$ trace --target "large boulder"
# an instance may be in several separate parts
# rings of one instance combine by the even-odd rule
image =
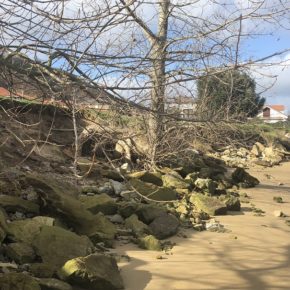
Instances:
[[[254,187],[259,184],[259,180],[256,178],[252,176],[242,168],[238,167],[232,174],[232,178],[233,182],[243,188],[247,188]]]
[[[78,233],[86,235],[93,239],[97,239],[112,240],[116,233],[115,226],[101,214],[94,215],[86,209],[82,203],[76,197],[78,194],[78,189],[68,183],[55,180],[54,178],[41,176],[31,175],[27,176],[27,180],[35,189],[46,203],[44,207],[51,215],[61,216],[64,221]]]
[[[81,287],[85,289],[96,290],[115,290],[124,288],[122,279],[120,274],[118,268],[117,264],[114,258],[99,254],[95,254],[85,257],[80,257],[67,261],[62,268],[59,274],[61,277],[73,285]]]
[[[39,212],[39,206],[33,202],[14,196],[4,195],[0,195],[0,206],[6,210],[8,212],[14,212],[18,211],[24,213],[29,213],[38,214]]]
[[[273,165],[277,165],[282,161],[284,157],[284,153],[280,150],[277,148],[273,146],[269,147],[266,147],[263,152],[262,155],[264,160],[269,162]]]
[[[106,215],[112,215],[116,213],[117,211],[117,205],[113,198],[112,198],[106,194],[99,194],[101,195],[87,196],[83,195],[79,198],[82,203],[87,210],[94,214],[101,212]]]
[[[223,215],[227,213],[227,208],[225,204],[221,201],[215,197],[206,196],[202,194],[192,194],[190,198],[190,202],[195,206],[198,211],[208,213],[206,214],[213,215]]]
[[[93,249],[93,245],[89,239],[85,236],[79,236],[76,234],[67,230],[54,226],[55,227],[43,226],[38,235],[34,239],[32,243],[36,253],[41,258],[44,263],[52,265],[56,270],[63,265],[67,261],[76,257],[85,256],[91,253]]]
[[[5,274],[0,274],[0,282],[1,290],[41,290],[41,288],[37,282],[30,276],[25,274],[19,273],[9,273]]]
[[[159,239],[164,239],[174,235],[177,233],[179,227],[179,223],[178,219],[174,216],[169,214],[167,214],[156,218],[149,226],[151,231],[152,231],[153,235]]]
[[[162,176],[163,185],[166,187],[178,189],[189,189],[190,187],[190,183],[186,180],[185,180],[180,176],[178,176],[170,174],[166,174]]]
[[[163,185],[162,178],[162,174],[159,172],[137,171],[139,172],[135,172],[128,174],[128,178],[135,178],[141,180],[141,181],[154,184],[158,186],[162,186]]]
[[[153,184],[147,183],[137,179],[132,179],[129,181],[129,185],[136,191],[143,196],[148,198],[152,200],[163,201],[169,201],[176,200],[177,198],[177,192],[174,190],[170,188],[164,187],[159,187]]]
[[[148,226],[139,220],[137,215],[133,214],[133,215],[126,219],[125,221],[125,225],[127,228],[132,230],[135,236],[140,237],[144,236],[142,235],[150,234],[151,232]]]

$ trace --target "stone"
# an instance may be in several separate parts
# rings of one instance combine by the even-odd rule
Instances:
[[[20,198],[15,196],[1,195],[0,196],[0,206],[6,210],[8,212],[14,212],[18,211],[24,213],[29,213],[38,214],[39,212],[39,205],[36,204],[36,203],[26,200]]]
[[[240,211],[241,208],[241,204],[239,198],[231,195],[227,195],[225,196],[220,196],[219,200],[220,199],[226,206],[228,211]]]
[[[182,178],[181,176],[177,177],[178,176],[170,174],[166,174],[162,176],[163,186],[171,188],[182,189],[189,189],[190,187],[190,183]]]
[[[85,289],[96,290],[112,290],[123,289],[124,287],[122,279],[118,269],[117,263],[113,257],[111,257],[99,254],[94,254],[86,257],[80,257],[67,261],[61,269],[59,275],[64,279],[73,285],[81,287]]]
[[[43,226],[40,232],[34,239],[32,244],[34,248],[37,255],[41,258],[43,262],[52,265],[56,269],[60,267],[68,260],[77,257],[81,256],[85,256],[91,253],[93,249],[93,245],[89,239],[85,236],[79,236],[74,233],[56,226],[52,227],[47,226]]]
[[[140,237],[146,234],[150,234],[151,232],[148,226],[139,220],[137,215],[133,214],[133,215],[126,219],[125,222],[125,226],[129,229],[131,229],[136,237]]]
[[[135,178],[140,180],[144,182],[150,183],[158,186],[162,186],[163,185],[162,178],[162,174],[159,172],[137,171],[139,172],[130,173],[128,176],[128,178]]]
[[[265,149],[264,145],[259,142],[256,142],[253,146],[251,150],[251,154],[255,156],[256,157],[260,157]]]
[[[112,180],[112,179],[108,181],[110,182],[112,189],[113,187],[114,194],[118,196],[122,193],[121,192],[125,190],[126,188],[126,186],[122,183],[118,181]]]
[[[141,220],[143,223],[148,224],[149,224],[156,218],[166,214],[166,210],[156,205],[148,204],[140,204],[137,209],[136,213],[140,221]]]
[[[4,209],[0,207],[0,246],[1,244],[6,237],[6,235],[8,228],[7,221],[7,217],[6,213]]]
[[[54,178],[41,176],[30,175],[27,176],[27,180],[39,193],[42,199],[46,201],[45,209],[52,215],[61,216],[67,225],[73,228],[78,234],[86,235],[94,240],[104,239],[108,241],[113,239],[116,233],[115,226],[102,215],[100,214],[94,215],[84,208],[83,204],[78,200],[76,198],[79,192],[77,188],[68,183],[55,180]]]
[[[54,275],[56,270],[54,266],[48,263],[32,263],[34,264],[30,264],[29,271],[29,272],[33,274],[33,276],[41,278],[50,278]]]
[[[97,194],[99,193],[98,188],[97,186],[91,186],[93,185],[89,186],[87,184],[85,187],[84,185],[81,189],[82,194],[86,194],[91,193]]]
[[[69,284],[63,281],[53,278],[34,278],[41,287],[42,290],[73,290],[73,287]]]
[[[179,222],[177,218],[174,216],[170,214],[166,214],[156,218],[149,226],[154,236],[159,239],[165,239],[176,234],[178,230],[179,226]]]
[[[127,191],[122,191],[120,195],[121,196],[123,200],[130,202],[131,201],[136,201],[136,202],[140,200],[141,198],[141,197],[137,192],[132,190],[131,191],[129,190],[125,190]]]
[[[0,282],[1,290],[41,290],[41,288],[37,282],[30,276],[26,274],[18,273],[9,273],[5,274],[0,274]]]
[[[274,216],[277,217],[283,217],[286,215],[280,210],[275,210],[273,213]]]
[[[11,222],[8,227],[7,234],[10,240],[19,242],[23,242],[29,244],[31,244],[35,237],[40,231],[41,227],[45,225],[51,225],[46,223],[52,218],[45,219],[47,218],[45,216],[44,219],[37,217],[34,218],[16,221]]]
[[[190,202],[195,206],[198,211],[202,211],[208,214],[213,216],[216,215],[223,215],[227,213],[227,208],[225,204],[215,197],[206,196],[201,194],[192,194],[190,198]]]
[[[143,182],[143,181],[136,179],[132,179],[129,181],[129,185],[140,194],[146,198],[149,198],[150,200],[165,201],[169,201],[176,200],[177,198],[177,192],[170,188],[163,187],[159,187],[153,184]]]
[[[117,205],[115,201],[111,197],[106,194],[98,194],[100,195],[88,196],[84,196],[84,195],[79,198],[83,205],[85,209],[89,211],[94,214],[101,212],[105,215],[112,215],[116,213],[117,211]]]
[[[120,215],[124,218],[128,218],[129,217],[135,213],[138,207],[138,205],[137,203],[127,202],[122,202],[124,203],[120,203],[119,210]]]
[[[22,264],[29,263],[33,262],[36,256],[35,257],[35,253],[32,247],[29,245],[25,243],[10,243],[5,249],[6,255],[12,260],[19,264]]]
[[[214,193],[216,189],[217,185],[212,179],[208,179],[198,178],[194,183],[195,187],[200,190],[207,192],[211,194],[215,194]]]
[[[149,236],[142,237],[138,239],[138,244],[140,248],[149,250],[154,251],[161,251],[162,249],[162,247],[161,242],[152,235],[147,235]]]
[[[107,182],[102,185],[103,186],[98,187],[97,191],[98,191],[99,194],[103,194],[114,195],[114,188],[112,186],[111,182]]]
[[[112,223],[123,224],[124,222],[124,220],[122,216],[118,214],[113,215],[110,219],[110,220]]]
[[[252,176],[242,168],[238,167],[232,174],[232,179],[234,182],[234,183],[239,185],[244,188],[253,187],[259,184],[259,180],[256,178]]]

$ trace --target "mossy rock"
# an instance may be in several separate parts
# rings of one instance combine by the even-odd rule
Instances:
[[[80,200],[83,204],[84,208],[94,214],[101,212],[106,215],[112,215],[116,213],[117,211],[117,205],[115,201],[111,197],[106,194],[99,194],[101,195],[89,196],[80,196]]]
[[[46,219],[46,217],[35,217],[35,218],[16,221],[11,222],[8,227],[7,234],[10,239],[17,242],[25,242],[23,243],[31,244],[35,237],[40,231],[42,226],[47,225],[52,225],[47,223],[49,222],[47,221],[51,221],[51,218]]]
[[[8,212],[14,212],[18,211],[24,213],[29,213],[38,214],[39,212],[39,205],[36,204],[32,202],[18,197],[6,195],[0,195],[0,206],[6,210]]]
[[[182,176],[178,177],[171,174],[166,174],[162,176],[163,185],[166,187],[180,189],[189,189],[190,187],[190,182],[189,182],[186,180],[182,179]]]
[[[202,211],[210,215],[223,215],[227,213],[227,208],[225,204],[221,201],[215,197],[206,196],[201,194],[192,194],[190,198],[190,202],[195,206],[197,210],[201,212]]]
[[[39,284],[30,276],[25,274],[19,273],[9,273],[5,274],[0,274],[0,282],[1,290],[41,290],[41,288]]]
[[[55,226],[56,227],[43,226],[40,232],[34,239],[32,244],[34,248],[37,255],[41,258],[43,262],[52,265],[56,269],[60,267],[68,260],[77,257],[81,256],[85,256],[91,253],[93,249],[93,245],[89,238],[85,236],[79,236],[74,233],[69,231]]]
[[[61,269],[59,273],[59,276],[73,285],[81,287],[85,289],[96,290],[115,290],[124,288],[123,282],[120,274],[118,268],[117,264],[114,258],[99,254],[95,254],[85,257],[80,257],[67,261]]]
[[[127,228],[132,230],[135,236],[140,237],[147,234],[150,234],[151,232],[148,226],[139,220],[137,215],[133,214],[133,215],[126,219],[125,221],[125,225]]]
[[[141,180],[141,181],[154,184],[158,186],[162,186],[163,185],[162,178],[162,174],[159,172],[137,171],[139,172],[134,172],[127,175],[128,178],[135,178]]]
[[[51,177],[30,175],[26,178],[34,188],[40,192],[42,199],[46,201],[46,209],[51,215],[60,216],[68,226],[72,227],[78,234],[86,235],[90,237],[94,237],[98,236],[98,238],[102,237],[109,240],[114,238],[116,231],[115,226],[111,223],[103,216],[99,214],[95,215],[93,214],[85,208],[81,201],[76,198],[79,192],[79,189],[66,182],[60,182]]]
[[[6,255],[12,260],[19,264],[22,264],[29,263],[33,262],[36,256],[32,246],[25,243],[10,243],[5,249]]]
[[[146,183],[140,180],[136,179],[132,179],[129,181],[129,185],[140,194],[152,200],[163,201],[169,201],[176,200],[177,198],[177,192],[174,190],[170,188],[164,187],[159,187],[155,185],[148,183]]]
[[[161,242],[152,235],[147,235],[149,236],[142,237],[138,239],[138,244],[140,248],[149,250],[154,251],[161,251],[162,249],[162,247]]]
[[[47,263],[32,263],[29,268],[29,272],[33,274],[33,276],[41,278],[49,278],[53,277],[57,269],[54,268],[56,267],[52,265]]]

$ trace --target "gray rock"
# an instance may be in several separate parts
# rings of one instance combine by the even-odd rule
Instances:
[[[174,235],[177,233],[179,227],[179,223],[178,219],[174,216],[169,214],[167,214],[156,218],[149,226],[154,236],[158,238],[159,239],[164,239]]]
[[[140,205],[139,205],[137,210],[136,213],[139,219],[146,224],[150,224],[154,219],[163,215],[166,215],[166,210],[163,208],[159,207],[155,205],[149,204],[142,204]]]
[[[109,181],[111,185],[111,187],[112,187],[115,194],[115,195],[119,196],[120,195],[122,191],[124,191],[126,187],[125,186],[125,185],[120,182],[110,179]]]
[[[124,222],[124,220],[122,216],[118,214],[114,214],[116,215],[113,215],[110,219],[111,222],[119,224],[123,224]]]

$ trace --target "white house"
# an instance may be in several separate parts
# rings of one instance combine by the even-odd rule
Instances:
[[[284,105],[265,105],[262,110],[262,111],[256,116],[261,119],[266,123],[272,123],[283,122],[287,121],[288,117],[286,113],[286,110]]]
[[[177,114],[178,115],[182,118],[186,119],[195,117],[194,116],[194,115],[196,108],[196,104],[193,98],[191,97],[180,96],[172,98],[168,98],[166,104],[166,111],[169,113]]]

